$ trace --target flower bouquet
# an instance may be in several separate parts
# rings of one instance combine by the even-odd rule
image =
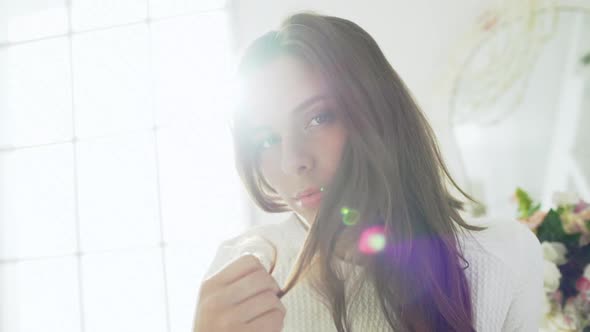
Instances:
[[[554,208],[547,211],[542,210],[540,204],[533,202],[528,193],[518,187],[515,194],[515,198],[518,203],[518,220],[528,226],[536,235],[543,249],[544,260],[544,281],[545,299],[543,329],[550,331],[590,331],[590,205],[571,193],[555,193],[553,197]]]

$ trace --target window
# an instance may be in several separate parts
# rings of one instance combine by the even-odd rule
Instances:
[[[241,232],[249,223],[245,196],[234,167],[228,120],[228,90],[232,66],[231,37],[227,5],[222,0],[72,0],[68,1],[0,0],[0,331],[110,331],[190,331],[200,282],[220,242]]]

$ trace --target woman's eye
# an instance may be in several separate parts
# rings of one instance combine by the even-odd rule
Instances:
[[[258,147],[261,149],[267,149],[271,147],[279,142],[279,140],[278,136],[274,135],[272,135],[263,139],[259,142]]]
[[[312,127],[320,125],[331,120],[332,118],[331,114],[327,112],[326,112],[319,114],[311,119],[311,120],[308,125],[308,127]]]

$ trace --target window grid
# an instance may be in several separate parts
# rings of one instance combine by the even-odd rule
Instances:
[[[79,320],[81,332],[86,332],[85,318],[84,293],[82,262],[81,239],[80,224],[79,201],[78,165],[77,144],[76,122],[74,74],[73,62],[72,16],[72,7],[71,0],[66,0],[68,27],[68,46],[70,73],[71,104],[72,126],[72,133],[73,137],[72,141],[73,165],[73,186],[74,208],[74,216],[76,231],[75,230],[76,240],[76,266],[78,286],[78,302],[80,315]]]
[[[148,50],[148,65],[150,105],[150,109],[153,127],[148,129],[128,129],[123,132],[118,132],[86,137],[81,139],[77,135],[75,96],[73,48],[73,36],[82,34],[138,25],[146,24],[148,29],[148,41],[151,46],[153,42],[152,23],[203,14],[227,11],[227,5],[216,9],[198,10],[189,11],[179,14],[155,18],[151,18],[150,7],[150,0],[146,0],[146,19],[120,24],[74,31],[72,24],[72,0],[66,0],[68,33],[10,42],[0,43],[0,50],[16,46],[65,37],[68,37],[68,50],[70,71],[69,75],[71,94],[72,139],[60,140],[37,144],[0,145],[0,153],[9,153],[29,149],[65,144],[71,144],[73,156],[73,187],[76,252],[60,255],[52,255],[11,258],[0,258],[1,265],[61,258],[76,258],[77,272],[80,331],[85,332],[87,329],[85,319],[84,296],[84,280],[82,262],[83,256],[89,252],[82,251],[80,226],[81,227],[79,199],[79,168],[78,147],[80,140],[85,142],[103,138],[148,131],[151,133],[155,158],[156,186],[160,240],[157,245],[138,245],[122,248],[98,250],[91,250],[92,255],[112,252],[123,253],[130,251],[144,251],[152,249],[159,249],[161,260],[161,271],[163,275],[165,319],[166,331],[172,331],[171,322],[166,255],[165,250],[168,246],[165,240],[164,233],[160,180],[161,175],[158,139],[158,131],[168,126],[158,126],[156,110],[154,99],[155,79],[153,68],[153,56],[152,49]]]
[[[151,110],[152,122],[154,125],[152,138],[154,151],[156,172],[156,188],[158,211],[157,219],[158,219],[160,234],[160,251],[163,277],[165,318],[166,324],[166,331],[171,332],[170,311],[169,290],[168,283],[166,259],[163,221],[162,212],[162,206],[160,180],[159,154],[157,129],[157,119],[155,106],[154,93],[150,93],[149,93]],[[148,56],[148,77],[150,78],[148,91],[153,92],[155,89],[153,66],[153,55],[150,48]],[[152,34],[152,26],[149,20],[151,16],[150,7],[150,1],[146,1],[147,20],[148,32],[148,44],[153,45]]]
[[[188,11],[183,13],[162,17],[150,17],[149,7],[147,12],[147,18],[135,21],[101,27],[85,29],[82,29],[74,31],[71,26],[71,0],[66,0],[68,10],[69,32],[62,34],[58,34],[46,36],[39,38],[27,39],[10,42],[0,42],[0,49],[15,46],[32,43],[64,37],[70,37],[76,35],[109,30],[136,25],[145,24],[151,25],[153,23],[197,15],[198,14],[214,13],[228,10],[228,7],[222,7],[217,9]],[[149,5],[149,0],[147,0],[147,8]]]

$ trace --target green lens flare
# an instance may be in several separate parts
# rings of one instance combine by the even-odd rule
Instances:
[[[344,224],[348,226],[352,226],[357,224],[359,220],[359,212],[356,210],[347,208],[343,208],[342,212],[343,216],[342,220]]]

